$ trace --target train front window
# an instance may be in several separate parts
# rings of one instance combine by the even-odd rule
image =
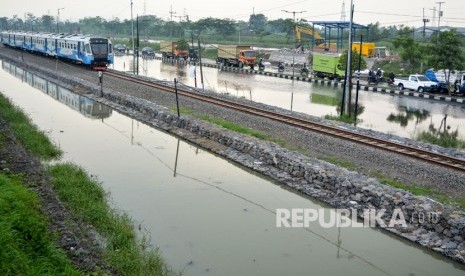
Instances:
[[[92,54],[95,55],[107,55],[108,53],[108,48],[107,44],[91,44]]]
[[[90,46],[92,51],[92,54],[95,56],[104,56],[108,55],[108,43],[109,43],[108,39],[100,38],[91,38],[89,42],[90,42]]]

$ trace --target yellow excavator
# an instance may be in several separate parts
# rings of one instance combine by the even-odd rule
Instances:
[[[295,25],[295,30],[297,42],[298,44],[296,48],[302,48],[303,46],[302,44],[301,33],[304,33],[314,37],[315,45],[317,46],[323,44],[325,41],[325,39],[321,37],[319,33],[313,31],[312,29],[305,27],[297,25]]]

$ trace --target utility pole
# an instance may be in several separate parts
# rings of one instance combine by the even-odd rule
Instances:
[[[350,109],[349,111],[350,106],[351,76],[351,71],[350,73],[351,68],[352,52],[352,36],[353,18],[354,8],[353,4],[353,0],[351,0],[350,9],[349,33],[349,42],[348,55],[346,69],[346,75],[344,91],[344,110],[341,110],[341,116],[343,113],[350,114]]]
[[[292,50],[293,54],[292,65],[292,79],[294,82],[295,70],[295,39],[296,41],[295,34],[296,22],[295,17],[296,13],[303,13],[307,11],[293,11],[281,10],[284,12],[288,13],[292,13],[293,15],[293,24],[294,22],[293,31],[293,41]]]
[[[130,5],[131,3],[131,30],[132,36],[133,60],[133,74],[135,74],[135,52],[134,35],[134,30],[133,13],[133,1],[131,0]]]
[[[441,2],[437,2],[435,3],[439,4],[438,17],[438,30],[439,32],[441,18],[443,14],[443,12],[441,10],[442,4],[446,2],[443,1]]]
[[[136,74],[139,75],[139,41],[140,43],[139,36],[139,17],[137,13],[136,22],[136,45],[135,52],[137,60],[136,65]]]
[[[433,9],[428,9],[433,11],[433,15],[431,23],[431,27],[432,27],[434,28],[436,24],[436,7],[433,7]]]
[[[170,5],[170,13],[169,11],[170,15],[170,38],[172,37],[173,29],[173,14],[175,14],[177,13],[172,10],[172,5]]]
[[[59,33],[59,22],[60,10],[66,9],[64,7],[62,8],[58,8],[57,11],[57,33]]]
[[[425,16],[424,10],[425,10],[423,7],[423,38],[425,38],[426,23],[429,22],[429,19],[426,19]]]

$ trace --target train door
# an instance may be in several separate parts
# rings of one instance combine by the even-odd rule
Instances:
[[[44,40],[45,45],[44,43],[44,50],[47,55],[48,53],[48,41],[46,37]]]
[[[83,47],[82,42],[78,42],[77,50],[78,54],[78,57],[81,58],[82,58]]]

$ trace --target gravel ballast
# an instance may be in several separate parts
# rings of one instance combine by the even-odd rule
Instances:
[[[451,195],[465,196],[462,188],[465,180],[462,174],[452,170],[434,166],[342,140],[306,131],[268,120],[225,109],[182,97],[180,99],[181,105],[201,114],[205,114],[255,129],[278,139],[284,140],[287,146],[303,150],[305,155],[280,148],[276,145],[222,129],[213,125],[183,116],[179,121],[171,111],[162,106],[171,107],[175,105],[174,95],[165,93],[161,93],[150,88],[107,77],[105,81],[104,99],[89,95],[88,96],[138,119],[181,136],[185,139],[195,142],[227,158],[231,159],[271,177],[297,190],[329,203],[337,208],[351,208],[355,210],[374,208],[387,210],[386,220],[399,207],[406,215],[409,224],[405,227],[394,227],[387,230],[461,262],[465,262],[465,216],[463,212],[451,209],[429,199],[414,196],[407,192],[380,184],[375,179],[314,159],[320,157],[332,156],[353,163],[357,171],[364,173],[381,173],[405,183],[436,188]],[[45,59],[41,57],[24,54],[28,69],[53,78],[62,84],[82,92],[99,91],[97,73],[58,62],[58,71],[50,70],[43,70],[37,63],[55,68],[55,61]],[[441,214],[439,220],[425,224],[411,220],[416,212]],[[224,146],[213,146],[200,142],[205,138]],[[7,53],[11,56],[13,50],[0,48],[0,55]],[[464,153],[444,150],[444,152],[461,157]],[[424,144],[399,138],[417,146],[425,146]],[[299,113],[300,117],[313,118]]]

